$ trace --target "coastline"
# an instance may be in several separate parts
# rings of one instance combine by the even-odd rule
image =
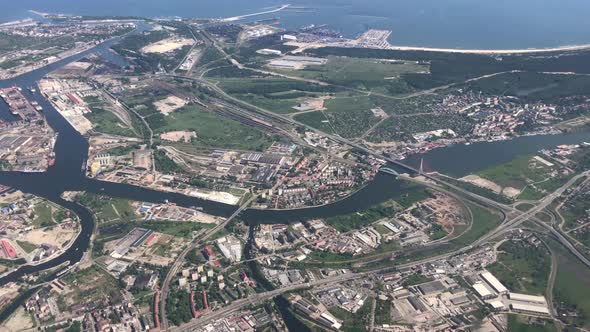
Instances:
[[[402,51],[414,51],[435,52],[454,53],[477,54],[515,54],[538,53],[545,53],[565,51],[577,51],[590,49],[590,44],[582,44],[578,45],[567,45],[554,47],[538,48],[514,49],[472,49],[450,48],[419,47],[415,46],[406,46],[392,45],[386,49]]]

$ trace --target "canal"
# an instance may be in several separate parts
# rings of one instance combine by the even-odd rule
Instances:
[[[99,181],[86,178],[81,168],[88,155],[88,141],[73,128],[52,106],[39,92],[31,93],[27,88],[34,86],[46,74],[70,62],[75,61],[91,53],[98,53],[114,56],[109,49],[119,39],[113,39],[83,53],[67,58],[48,66],[10,80],[0,81],[0,87],[20,86],[27,97],[38,102],[44,108],[48,124],[59,134],[55,147],[56,157],[56,165],[44,173],[0,172],[0,183],[50,200],[77,214],[81,222],[81,233],[70,248],[60,255],[51,260],[36,266],[25,265],[7,274],[0,278],[0,286],[24,276],[57,266],[63,263],[74,264],[80,261],[84,253],[89,247],[94,225],[92,214],[85,208],[75,203],[63,200],[60,195],[65,191],[84,191],[139,201],[160,202],[168,201],[184,206],[201,207],[207,213],[222,216],[229,216],[237,207],[173,193],[161,192],[129,185]],[[455,175],[462,175],[505,162],[521,154],[533,153],[540,149],[553,147],[560,144],[578,143],[590,140],[590,132],[586,130],[567,134],[524,137],[508,141],[475,143],[471,145],[457,145],[437,149],[421,155],[409,157],[406,161],[412,165],[418,165],[421,158],[434,170]],[[376,178],[356,193],[338,202],[319,207],[283,211],[248,209],[239,217],[250,224],[263,223],[284,223],[304,219],[324,217],[354,212],[394,197],[405,184],[389,175],[378,174]]]

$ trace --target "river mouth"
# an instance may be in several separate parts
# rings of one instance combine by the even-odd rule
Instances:
[[[48,124],[59,134],[55,148],[56,164],[45,173],[28,174],[15,172],[0,172],[0,183],[50,200],[74,212],[80,218],[81,232],[70,248],[60,255],[44,263],[33,266],[23,266],[0,278],[0,286],[16,281],[26,275],[34,274],[67,262],[71,265],[78,263],[89,249],[94,228],[93,214],[87,209],[75,203],[63,200],[60,195],[65,191],[85,191],[109,196],[149,202],[160,203],[167,201],[188,207],[201,207],[207,213],[220,216],[229,216],[235,210],[234,206],[204,200],[173,193],[166,193],[119,183],[102,182],[86,178],[81,170],[81,166],[88,156],[88,141],[76,131],[71,126],[39,92],[31,92],[26,89],[36,85],[37,81],[50,72],[66,64],[94,52],[107,52],[116,39],[100,45],[95,48],[10,80],[0,81],[0,87],[17,86],[21,87],[26,97],[36,101],[44,108]],[[461,176],[512,160],[515,156],[534,153],[543,148],[550,148],[560,144],[577,144],[590,140],[590,130],[586,129],[562,134],[521,137],[509,141],[481,142],[468,145],[459,144],[408,157],[405,162],[412,166],[418,166],[423,159],[430,169],[454,176]],[[359,191],[344,199],[327,205],[293,210],[245,210],[239,218],[250,225],[261,223],[288,223],[307,219],[322,218],[356,212],[395,197],[408,184],[390,175],[379,173],[375,178]]]

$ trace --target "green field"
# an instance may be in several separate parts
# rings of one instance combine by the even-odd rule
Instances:
[[[405,287],[407,287],[417,285],[428,282],[433,281],[432,277],[427,277],[421,274],[417,273],[412,275],[411,275],[404,280],[403,285]]]
[[[553,332],[557,330],[554,324],[549,320],[544,319],[532,318],[510,314],[508,317],[508,332]]]
[[[342,97],[334,99],[327,99],[324,106],[328,109],[324,113],[334,129],[341,136],[347,138],[355,138],[360,136],[382,119],[375,116],[369,109],[377,107],[369,97],[363,96],[358,97]]]
[[[455,246],[465,246],[470,244],[494,229],[500,224],[501,220],[500,216],[498,214],[478,205],[467,203],[469,209],[470,209],[473,216],[472,226],[467,232],[458,238],[452,240],[451,243]]]
[[[566,315],[560,318],[568,323],[588,329],[590,326],[590,287],[586,287],[590,284],[590,269],[587,267],[571,254],[562,246],[552,239],[546,239],[549,245],[557,256],[557,272],[553,294],[554,294],[554,301],[558,306],[558,312],[560,313],[572,310],[576,312],[577,316]]]
[[[84,115],[93,125],[93,129],[101,133],[123,136],[132,137],[136,137],[135,132],[126,126],[111,112],[101,108],[92,108],[92,112],[88,113]]]
[[[343,320],[342,326],[341,330],[347,332],[356,332],[367,331],[364,325],[367,325],[370,314],[371,308],[371,301],[367,300],[363,306],[354,314],[343,309],[339,307],[335,307],[329,308],[329,312],[333,314],[337,318]]]
[[[562,176],[556,176],[551,173],[557,170],[556,166],[550,167],[540,162],[533,159],[534,155],[517,156],[514,160],[485,170],[478,173],[478,175],[495,183],[503,188],[510,187],[518,189],[522,191],[518,198],[525,200],[533,200],[540,199],[549,192],[553,191],[565,182],[570,177]]]
[[[205,147],[252,150],[264,150],[274,142],[274,138],[256,129],[233,120],[227,119],[205,110],[195,105],[185,106],[182,111],[178,111],[162,117],[160,125],[152,128],[156,134],[170,131],[183,130],[195,131],[198,136],[192,140],[194,145]]]
[[[295,116],[295,120],[320,130],[327,133],[334,133],[333,128],[323,111],[315,111],[301,114]]]
[[[301,70],[282,71],[286,74],[311,79],[319,80],[333,84],[364,90],[368,90],[395,95],[408,93],[414,91],[406,82],[401,79],[401,76],[410,73],[425,73],[429,72],[429,64],[412,61],[401,61],[343,57],[329,56],[326,65],[313,65]]]
[[[380,325],[387,324],[391,324],[392,318],[391,320],[391,315],[392,303],[389,301],[376,299],[377,303],[376,302],[375,317],[375,324]]]
[[[106,223],[131,221],[136,219],[138,217],[131,205],[131,201],[118,198],[113,198],[89,193],[86,193],[78,198],[78,200],[81,204],[91,209],[94,213],[99,223]]]
[[[547,285],[547,280],[551,266],[549,254],[544,247],[536,248],[522,242],[510,241],[502,244],[499,248],[499,254],[497,262],[487,267],[489,271],[495,275],[510,291],[536,295],[544,295]]]
[[[123,300],[119,287],[115,278],[105,272],[97,266],[93,266],[75,273],[67,274],[62,280],[73,292],[68,294],[67,301],[74,304],[91,305],[101,308],[106,307],[108,303],[118,303]]]
[[[45,227],[55,225],[55,223],[53,220],[53,212],[52,208],[50,204],[46,202],[42,202],[35,205],[33,209],[35,215],[34,220],[34,224],[38,227]]]
[[[239,99],[243,101],[256,106],[276,113],[285,114],[293,113],[297,111],[294,107],[298,105],[302,99],[298,97],[296,98],[291,98],[290,96],[269,98],[269,96],[260,95],[248,93],[249,94],[235,94],[234,96]]]
[[[17,244],[27,253],[29,253],[36,249],[37,247],[37,246],[31,243],[26,241],[16,240]]]
[[[341,232],[345,232],[365,227],[380,219],[387,217],[393,217],[395,213],[401,211],[401,209],[409,207],[414,203],[430,197],[429,191],[422,186],[411,184],[407,184],[399,190],[398,196],[392,199],[392,200],[375,205],[367,209],[349,214],[333,216],[325,219],[326,223],[332,226]]]

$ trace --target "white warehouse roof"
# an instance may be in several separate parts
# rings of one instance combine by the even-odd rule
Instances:
[[[514,293],[510,292],[509,295],[510,299],[513,300],[524,302],[534,303],[541,304],[545,304],[547,303],[545,297],[541,296],[530,295],[518,293]]]
[[[549,311],[547,307],[546,306],[534,305],[518,302],[512,302],[511,305],[512,309],[517,311],[534,313],[543,314],[549,315]]]
[[[494,309],[505,309],[505,307],[502,301],[498,300],[496,300],[488,302]]]
[[[506,287],[494,276],[489,272],[483,272],[482,274],[481,272],[481,277],[495,290],[499,293],[503,293],[508,291]]]
[[[474,283],[473,286],[474,290],[475,290],[481,298],[486,297],[494,295],[483,283]]]

